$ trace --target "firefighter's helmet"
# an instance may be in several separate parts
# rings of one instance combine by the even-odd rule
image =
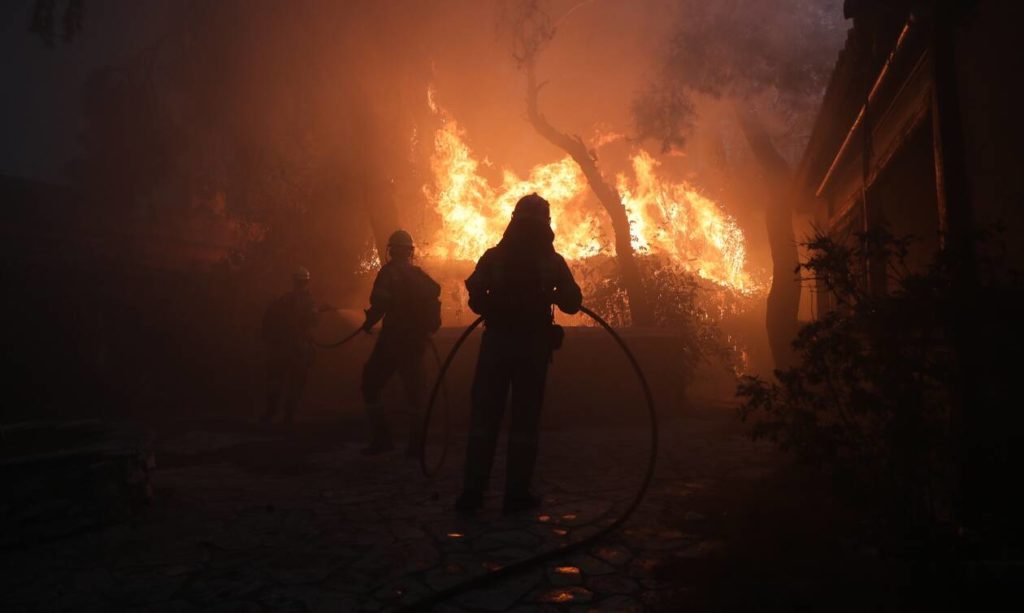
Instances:
[[[293,274],[293,280],[301,282],[306,282],[310,281],[311,277],[310,271],[307,268],[299,266]]]
[[[391,234],[388,240],[388,247],[413,248],[414,244],[413,240],[410,234],[403,230],[397,230]]]
[[[528,218],[546,222],[550,222],[550,207],[549,202],[534,192],[519,199],[515,206],[513,213],[513,218]]]

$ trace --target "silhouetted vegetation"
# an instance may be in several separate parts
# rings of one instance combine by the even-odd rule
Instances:
[[[644,290],[652,299],[654,325],[672,331],[673,337],[678,338],[684,359],[678,366],[680,376],[685,383],[691,380],[699,363],[703,361],[722,366],[733,373],[743,370],[743,349],[739,341],[731,337],[722,327],[723,319],[727,314],[749,307],[749,298],[723,288],[694,274],[655,257],[644,257],[637,259],[645,282]],[[628,297],[619,280],[601,267],[596,265],[584,267],[577,266],[576,276],[584,282],[586,304],[604,315],[609,322],[618,327],[629,325]]]
[[[991,236],[983,245],[992,257],[983,263],[976,291],[967,297],[956,280],[958,258],[941,253],[926,270],[913,271],[906,264],[914,241],[881,232],[861,233],[845,241],[818,235],[808,245],[810,258],[799,267],[831,295],[833,310],[801,329],[794,345],[799,360],[795,367],[777,372],[775,382],[748,376],[739,386],[742,418],[754,421],[753,437],[769,439],[801,460],[835,477],[840,489],[895,526],[932,529],[969,522],[967,506],[982,508],[989,528],[1004,531],[997,516],[1009,512],[1000,493],[1007,491],[1007,469],[1013,466],[1019,418],[1011,411],[1013,360],[993,355],[986,341],[1012,343],[1015,315],[1022,303],[1020,276],[998,264],[1004,261]],[[886,275],[887,292],[870,291],[867,266],[869,262]],[[957,339],[967,325],[975,342],[965,345]],[[965,302],[979,305],[979,310],[965,309]],[[982,429],[968,425],[984,419]],[[970,489],[970,505],[962,504]],[[984,459],[976,451],[985,448]]]

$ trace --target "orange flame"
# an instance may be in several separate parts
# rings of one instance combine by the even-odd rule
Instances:
[[[602,209],[594,204],[589,187],[577,164],[568,155],[558,161],[535,166],[524,179],[508,169],[503,170],[501,184],[494,187],[478,171],[483,162],[477,160],[466,143],[464,129],[438,105],[432,88],[428,93],[428,105],[444,122],[436,132],[431,163],[433,182],[422,189],[442,222],[430,241],[421,246],[420,253],[427,260],[474,261],[499,241],[518,198],[535,191],[551,202],[551,217],[556,249],[571,262],[599,255],[615,256],[614,240]],[[687,183],[673,183],[657,177],[658,161],[641,149],[632,155],[632,175],[618,174],[615,183],[630,222],[632,247],[638,254],[665,257],[679,267],[720,285],[746,294],[757,289],[745,267],[746,250],[742,230],[717,204]]]

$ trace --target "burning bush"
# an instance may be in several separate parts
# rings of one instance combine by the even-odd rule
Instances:
[[[685,378],[689,378],[701,360],[717,361],[736,374],[745,370],[745,354],[739,343],[720,327],[725,316],[747,309],[754,297],[720,286],[674,264],[669,260],[653,256],[646,256],[639,259],[645,283],[644,289],[654,305],[655,324],[678,335],[686,357],[684,363],[680,364],[680,373]],[[613,270],[614,261],[592,258],[573,265],[574,273],[584,289],[584,301],[615,326],[630,326],[626,294]]]

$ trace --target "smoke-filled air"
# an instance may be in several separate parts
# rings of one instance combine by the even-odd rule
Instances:
[[[458,612],[988,611],[1019,600],[1024,541],[1016,484],[1024,466],[1018,363],[1024,253],[1020,34],[1024,2],[1005,0],[6,0],[0,3],[0,271],[3,277],[0,443],[0,611],[289,611]]]

